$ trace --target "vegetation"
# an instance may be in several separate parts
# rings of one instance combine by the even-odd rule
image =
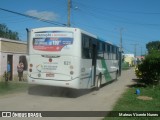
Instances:
[[[156,42],[151,42],[146,45],[146,47],[148,50],[148,55],[146,55],[144,60],[142,60],[142,63],[138,65],[136,69],[135,70],[137,77],[141,79],[136,81],[138,81],[138,84],[131,86],[123,95],[116,104],[113,110],[114,111],[121,111],[119,112],[126,111],[136,111],[134,112],[143,111],[160,111],[160,87],[160,68],[159,70],[160,64],[160,41],[154,41]],[[159,118],[157,117],[117,117],[111,116],[115,114],[113,113],[109,114],[108,115],[104,120],[129,120],[127,119],[136,120],[156,120]],[[140,91],[140,95],[138,95],[137,96],[136,91],[138,88]],[[150,85],[157,85],[154,87],[150,87]],[[139,81],[146,84],[139,84]]]
[[[160,52],[158,51],[153,51],[148,55],[146,56],[142,63],[143,64],[138,65],[138,70],[136,72],[137,77],[141,78],[143,80],[141,81],[148,85],[151,84],[151,85],[155,84],[159,84],[160,78],[160,68],[159,70],[160,64]]]
[[[28,87],[28,84],[26,83],[10,82],[0,82],[0,95],[2,95],[16,92],[26,91]]]
[[[129,63],[127,62],[125,62],[125,57],[126,56],[122,55],[122,67],[121,65],[122,70],[127,70],[131,67],[129,67]]]
[[[0,37],[6,38],[14,40],[20,40],[19,37],[18,33],[16,32],[11,31],[13,30],[7,29],[9,28],[5,25],[3,24],[0,24]]]
[[[160,41],[151,41],[153,42],[148,42],[150,43],[146,44],[146,47],[149,53],[153,50],[160,50]]]
[[[126,91],[118,101],[113,109],[113,111],[160,111],[160,94],[160,86],[156,86],[155,88],[149,87],[142,87],[135,85],[132,86]],[[127,119],[136,120],[156,120],[159,118],[155,117],[113,117],[115,116],[111,117],[109,114],[104,120],[129,120]],[[149,100],[138,99],[138,96],[147,96],[151,98],[153,99]],[[136,89],[140,89],[140,95],[136,95],[135,93]]]
[[[154,42],[149,42],[146,46],[146,47],[148,50],[148,54],[145,58],[140,65],[138,65],[135,71],[137,77],[141,79],[141,82],[143,82],[148,85],[155,85],[159,84],[160,80],[160,68],[159,70],[160,62],[160,41],[152,41]]]

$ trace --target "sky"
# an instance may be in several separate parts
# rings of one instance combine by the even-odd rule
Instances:
[[[124,53],[135,54],[135,45],[136,47],[136,55],[146,54],[146,45],[148,42],[160,40],[160,0],[71,0],[71,27],[77,27],[96,35],[103,39],[119,46],[120,44],[120,33],[122,33],[122,45]],[[60,25],[56,25],[48,23],[18,15],[8,12],[0,10],[0,24],[5,24],[10,29],[19,33],[20,39],[23,41],[27,41],[26,28],[33,29],[31,28],[46,27],[53,27],[62,25],[63,24],[67,24],[67,4],[68,0],[8,0],[1,0],[0,4],[0,8],[1,8],[13,11],[47,20],[52,21],[52,23],[56,23],[61,24]]]

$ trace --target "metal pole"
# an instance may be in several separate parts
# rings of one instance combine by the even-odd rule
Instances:
[[[122,46],[122,32],[123,28],[120,28],[120,51],[122,52],[123,51]]]
[[[70,27],[70,12],[71,4],[71,0],[68,0],[68,21],[67,26]]]
[[[122,65],[122,50],[123,52],[122,47],[122,32],[123,28],[120,28],[120,53],[119,57],[120,55],[119,64],[119,75],[121,75]]]

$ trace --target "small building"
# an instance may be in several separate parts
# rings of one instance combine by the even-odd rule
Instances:
[[[146,58],[144,57],[146,56],[136,56],[136,59],[139,59],[140,61]]]
[[[25,42],[13,40],[2,38],[0,38],[0,81],[2,81],[4,79],[3,76],[5,72],[6,70],[7,72],[7,66],[8,60],[11,65],[11,71],[10,80],[18,80],[17,66],[20,60],[24,63],[24,77],[26,76],[27,70],[27,61],[26,57],[27,53],[27,43]]]
[[[124,54],[124,61],[129,63],[129,66],[133,66],[135,63],[134,64],[135,57],[134,59],[134,54]]]

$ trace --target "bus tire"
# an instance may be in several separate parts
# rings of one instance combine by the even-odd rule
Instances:
[[[118,69],[115,74],[116,74],[115,80],[118,80]]]
[[[96,82],[96,90],[99,90],[101,87],[101,77],[102,79],[101,75],[101,73],[98,77],[97,81]]]

